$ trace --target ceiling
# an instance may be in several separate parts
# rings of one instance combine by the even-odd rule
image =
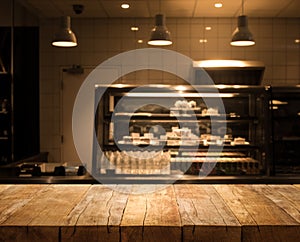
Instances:
[[[118,0],[19,0],[23,5],[42,18],[48,18],[59,17],[63,15],[69,15],[73,17],[90,18],[121,18],[125,17],[142,18],[152,17],[159,12],[163,13],[168,17],[181,17],[185,18],[208,17],[235,17],[241,14],[241,10],[242,0],[155,0],[126,0],[122,1]],[[296,18],[300,18],[300,0],[244,0],[244,13],[251,17],[265,17],[278,18],[283,17]],[[72,7],[73,4],[84,4],[84,11],[79,15],[75,14]],[[130,3],[130,9],[121,9],[120,5],[125,2]],[[215,8],[213,4],[217,2],[223,3],[223,8]]]

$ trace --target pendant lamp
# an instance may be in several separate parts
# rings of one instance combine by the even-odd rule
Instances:
[[[61,18],[61,25],[59,30],[55,35],[53,42],[52,40],[52,45],[58,47],[73,47],[77,46],[77,40],[75,35],[71,29],[71,20],[70,16],[65,16]]]
[[[148,42],[149,45],[160,46],[167,46],[172,44],[171,37],[171,35],[167,28],[165,24],[165,16],[162,14],[157,14],[155,17],[155,27],[152,29],[151,34],[150,40]]]
[[[238,25],[232,35],[231,45],[234,46],[251,46],[255,44],[255,42],[253,36],[248,27],[248,19],[246,15],[244,15],[244,0],[242,0],[242,16],[241,14],[238,18]]]

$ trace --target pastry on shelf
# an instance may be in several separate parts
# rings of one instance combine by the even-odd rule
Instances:
[[[227,134],[225,135],[224,136],[224,145],[231,145],[232,140],[233,138],[231,134]]]
[[[210,134],[201,134],[200,138],[201,144],[202,142],[204,146],[213,145],[223,145],[224,139],[223,139],[219,136],[212,135]]]
[[[234,138],[234,139],[231,143],[231,145],[249,145],[249,142],[246,142],[246,139],[241,137],[238,137]]]
[[[175,106],[170,108],[171,112],[170,114],[173,115],[179,115],[186,114],[186,111],[191,111],[200,110],[200,107],[197,107],[197,103],[196,102],[192,100],[193,101],[181,100],[177,100],[174,105]]]
[[[194,101],[190,101],[189,103],[188,101],[189,108],[196,108],[196,102]]]
[[[150,144],[151,139],[149,137],[141,136],[140,139],[140,144]]]
[[[205,116],[217,116],[219,115],[218,110],[218,109],[213,108],[209,108],[207,109],[203,109],[202,111],[202,115]]]
[[[188,145],[198,145],[199,143],[199,137],[196,135],[192,133],[191,129],[190,129],[186,127],[180,128],[176,127],[172,127],[172,132],[167,132],[166,135],[167,141],[167,145],[171,146]]]
[[[133,138],[132,140],[132,136],[123,136],[123,139],[117,142],[120,144],[132,144]]]
[[[176,146],[180,145],[180,141],[181,137],[179,136],[174,132],[168,132],[166,133],[167,139],[167,145],[170,146]]]

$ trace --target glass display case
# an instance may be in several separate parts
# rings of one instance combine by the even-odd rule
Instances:
[[[122,176],[135,177],[139,179],[146,177],[169,177],[178,176],[182,179],[193,177],[195,178],[231,176],[237,177],[254,176],[261,176],[269,173],[269,149],[270,133],[264,127],[269,123],[269,90],[264,87],[234,86],[219,85],[215,86],[171,86],[165,85],[147,86],[113,85],[109,87],[98,85],[96,91],[95,139],[93,157],[93,174],[99,176]]]
[[[300,175],[300,149],[299,151],[300,143],[300,86],[294,87],[272,87],[272,121],[273,137],[273,168],[275,175]]]

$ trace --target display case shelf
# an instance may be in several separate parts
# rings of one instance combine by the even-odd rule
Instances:
[[[112,86],[103,88],[107,90],[96,105],[97,112],[95,120],[96,142],[96,147],[100,147],[101,152],[94,152],[93,163],[94,173],[99,176],[113,174],[124,175],[134,173],[138,176],[146,173],[154,176],[163,173],[166,177],[180,174],[187,175],[201,175],[203,169],[207,166],[214,165],[209,175],[216,176],[233,175],[237,176],[252,175],[266,175],[269,163],[268,142],[271,138],[264,128],[269,119],[269,94],[267,89],[263,87],[238,87],[227,86],[220,88],[204,86],[194,88],[190,86],[184,86],[183,91],[178,91],[181,87],[174,86],[144,87],[136,93],[130,94],[132,90],[139,87],[129,85],[123,88]],[[96,88],[96,92],[103,93],[99,84]],[[143,89],[146,93],[143,98]],[[186,108],[189,104],[192,108]],[[201,90],[200,94],[197,90]]]
[[[239,145],[212,145],[210,144],[205,146],[203,145],[164,145],[164,149],[168,150],[172,149],[173,150],[179,150],[177,149],[183,150],[187,150],[196,149],[200,151],[203,150],[209,150],[207,149],[214,150],[221,150],[219,149],[226,150],[241,150],[258,149],[259,147],[260,146],[249,145],[251,144]],[[108,145],[104,145],[104,150],[137,150],[141,148],[145,150],[156,150],[156,148],[161,148],[161,146],[159,145],[139,144],[119,144],[117,145],[112,143]]]
[[[212,115],[192,114],[181,114],[177,115],[163,114],[154,114],[148,113],[150,114],[140,113],[129,113],[127,114],[115,114],[114,118],[119,120],[126,119],[129,117],[133,120],[148,120],[149,122],[162,119],[163,120],[168,120],[173,121],[179,119],[177,118],[183,119],[187,121],[192,117],[196,117],[198,121],[204,120],[205,121],[227,121],[225,122],[232,121],[256,121],[260,120],[256,117],[246,116],[242,116],[236,115],[238,116],[224,115],[218,115],[216,116]],[[106,114],[105,119],[110,121],[112,119],[112,115],[107,115]]]

